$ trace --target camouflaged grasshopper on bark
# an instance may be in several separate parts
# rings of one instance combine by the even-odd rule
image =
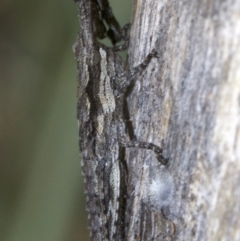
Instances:
[[[93,29],[93,24],[100,20],[92,19],[92,4],[96,4],[96,1],[82,0],[77,0],[81,30],[74,46],[74,51],[76,56],[78,71],[78,93],[77,115],[79,126],[79,144],[82,160],[82,171],[84,176],[85,190],[87,197],[87,210],[89,214],[89,225],[91,233],[91,240],[97,241],[108,240],[124,240],[125,213],[126,193],[126,167],[123,162],[124,158],[124,148],[129,147],[137,147],[151,149],[156,153],[159,160],[162,164],[166,164],[167,160],[162,155],[162,149],[153,144],[135,141],[129,141],[126,137],[126,128],[123,116],[123,111],[124,95],[128,86],[132,81],[136,73],[146,68],[152,57],[157,57],[157,53],[154,50],[148,55],[143,63],[129,71],[124,71],[124,65],[120,57],[115,51],[122,48],[120,47],[109,48],[99,43]]]

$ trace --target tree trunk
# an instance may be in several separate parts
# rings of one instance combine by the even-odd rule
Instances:
[[[169,159],[169,164],[165,169],[157,160],[153,152],[131,148],[126,150],[126,158],[128,166],[128,182],[127,219],[127,240],[209,240],[213,241],[226,240],[240,240],[240,66],[240,1],[236,0],[191,1],[171,0],[137,0],[134,7],[129,52],[129,62],[131,67],[135,66],[142,62],[147,55],[153,49],[157,50],[159,58],[153,59],[147,69],[141,75],[137,76],[135,85],[128,99],[129,112],[134,129],[134,134],[138,140],[151,142],[161,146],[164,139],[163,155]]]

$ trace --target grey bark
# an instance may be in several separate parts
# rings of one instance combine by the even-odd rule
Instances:
[[[152,151],[132,149],[127,149],[128,177],[128,187],[129,195],[127,207],[127,240],[209,240],[213,241],[226,240],[240,240],[240,62],[240,1],[236,0],[190,1],[168,0],[139,0],[134,3],[133,20],[131,31],[131,40],[129,50],[129,62],[131,67],[141,63],[148,53],[154,48],[159,52],[159,59],[153,59],[145,72],[138,77],[132,92],[128,98],[129,111],[133,124],[136,137],[142,141],[148,141],[158,145],[164,140],[164,156],[169,158],[169,165],[167,169],[171,176],[174,183],[174,189],[169,191],[167,202],[161,205],[162,200],[158,196],[154,197],[152,191],[153,185],[159,177],[161,183],[165,177]],[[175,224],[176,230],[175,234],[171,237],[167,220],[171,220]],[[164,206],[167,219],[163,217],[160,209]]]

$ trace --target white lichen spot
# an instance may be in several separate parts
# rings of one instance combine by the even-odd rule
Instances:
[[[173,178],[169,172],[166,167],[161,166],[159,170],[151,181],[147,190],[147,201],[149,204],[150,208],[156,211],[160,211],[165,207],[170,206],[173,197],[174,189],[174,183]]]

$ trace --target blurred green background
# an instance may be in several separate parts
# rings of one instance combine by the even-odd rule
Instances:
[[[76,115],[76,88],[77,84],[76,75],[77,70],[72,47],[79,29],[76,4],[71,0],[44,0],[40,1],[18,0],[1,0],[0,5],[0,102],[0,202],[0,241],[82,241],[89,240],[87,225],[87,215],[85,211],[85,203],[78,150],[78,135]],[[130,21],[131,4],[130,0],[112,0],[110,3],[117,18],[122,26]]]

